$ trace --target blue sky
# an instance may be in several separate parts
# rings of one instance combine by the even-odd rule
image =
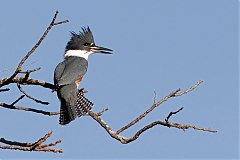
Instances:
[[[58,116],[50,117],[37,114],[0,108],[0,137],[13,140],[27,142],[34,141],[48,132],[53,130],[53,135],[48,142],[60,139],[64,141],[56,147],[64,149],[64,154],[10,151],[0,150],[0,159],[30,158],[53,159],[82,159],[119,158],[130,159],[134,158],[151,159],[182,159],[191,158],[205,159],[220,158],[229,159],[238,157],[239,129],[239,95],[238,36],[238,0],[189,0],[111,1],[53,1],[10,1],[1,2],[0,10],[1,24],[0,34],[1,48],[1,57],[0,70],[15,66],[26,53],[34,45],[50,22],[55,11],[59,9],[58,21],[68,19],[70,23],[54,27],[41,45],[26,63],[36,62],[25,68],[30,69],[41,66],[41,70],[31,75],[32,78],[52,82],[54,68],[62,60],[65,46],[70,37],[70,31],[78,32],[82,26],[90,26],[97,44],[113,49],[114,55],[94,55],[89,58],[89,66],[88,71],[83,80],[82,86],[89,91],[86,96],[95,103],[94,111],[98,111],[105,107],[110,108],[102,117],[115,131],[132,120],[149,108],[153,101],[154,91],[156,91],[159,99],[178,88],[186,89],[199,80],[204,80],[204,83],[193,92],[171,100],[159,107],[134,127],[123,133],[124,136],[131,136],[136,130],[153,121],[165,118],[169,112],[184,107],[183,111],[172,117],[171,121],[187,124],[194,124],[201,127],[209,127],[220,131],[216,134],[192,130],[182,131],[174,128],[156,127],[143,134],[139,139],[129,144],[124,145],[113,139],[93,120],[89,116],[78,119],[69,125],[62,127],[58,124]],[[47,107],[34,103],[30,100],[24,98],[18,105],[51,111],[59,111],[59,102],[55,94],[49,90],[31,86],[23,86],[26,91],[36,98],[51,102]],[[0,101],[10,103],[21,95],[16,89],[16,85],[11,85],[12,92],[1,94]],[[1,72],[0,77],[9,76],[14,70],[6,72]]]

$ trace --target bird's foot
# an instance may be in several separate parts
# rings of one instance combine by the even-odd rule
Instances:
[[[55,86],[52,90],[52,92],[54,92],[58,90],[59,88],[59,86],[55,85]]]
[[[88,91],[83,88],[79,89],[79,93],[80,92],[84,94],[88,92]]]

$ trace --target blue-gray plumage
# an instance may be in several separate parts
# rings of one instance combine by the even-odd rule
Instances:
[[[112,49],[109,49],[95,45],[92,33],[89,27],[85,28],[82,28],[82,32],[78,34],[71,32],[72,36],[70,40],[67,44],[64,55],[64,61],[58,64],[55,69],[54,74],[54,83],[56,87],[57,91],[57,95],[59,99],[61,104],[60,111],[60,117],[59,122],[61,125],[65,125],[71,122],[77,117],[83,116],[87,111],[92,109],[93,104],[86,98],[85,98],[82,92],[78,90],[78,86],[87,70],[88,64],[88,56],[94,53],[98,53],[111,54]]]
[[[60,86],[61,86],[74,83],[81,77],[86,73],[88,65],[88,61],[84,58],[80,57],[70,56],[71,57],[66,57],[64,61],[58,64],[55,70],[54,75],[54,81],[55,85]]]
[[[71,84],[65,85],[60,88],[57,94],[60,100],[61,105],[60,112],[60,117],[59,122],[62,126],[63,125],[67,124],[73,120],[77,117],[76,107],[75,106],[77,98],[77,93],[78,91],[75,84],[73,83]]]

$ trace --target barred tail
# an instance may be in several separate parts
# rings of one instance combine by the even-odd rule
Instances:
[[[92,109],[93,103],[84,96],[83,90],[78,90],[74,92],[70,92],[72,93],[70,95],[69,93],[67,98],[61,98],[61,104],[60,115],[59,124],[64,125],[68,124],[69,123],[78,117],[84,116],[88,111]],[[61,90],[64,94],[65,93],[64,95],[66,95],[64,88]],[[67,90],[68,92],[70,87],[70,86],[68,86]]]
[[[78,117],[80,117],[86,114],[87,114],[88,111],[92,109],[92,107],[94,104],[84,96],[83,90],[79,90],[77,96],[78,97],[76,103],[75,107],[76,111]]]
[[[76,112],[72,109],[73,108],[69,106],[71,105],[68,105],[65,101],[61,101],[60,116],[59,120],[59,124],[64,125],[68,124],[69,123],[74,120],[77,116],[76,117]]]

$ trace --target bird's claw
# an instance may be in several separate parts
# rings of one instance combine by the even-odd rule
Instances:
[[[82,94],[89,92],[83,88],[82,88],[78,90],[80,91],[78,92],[84,93]]]

